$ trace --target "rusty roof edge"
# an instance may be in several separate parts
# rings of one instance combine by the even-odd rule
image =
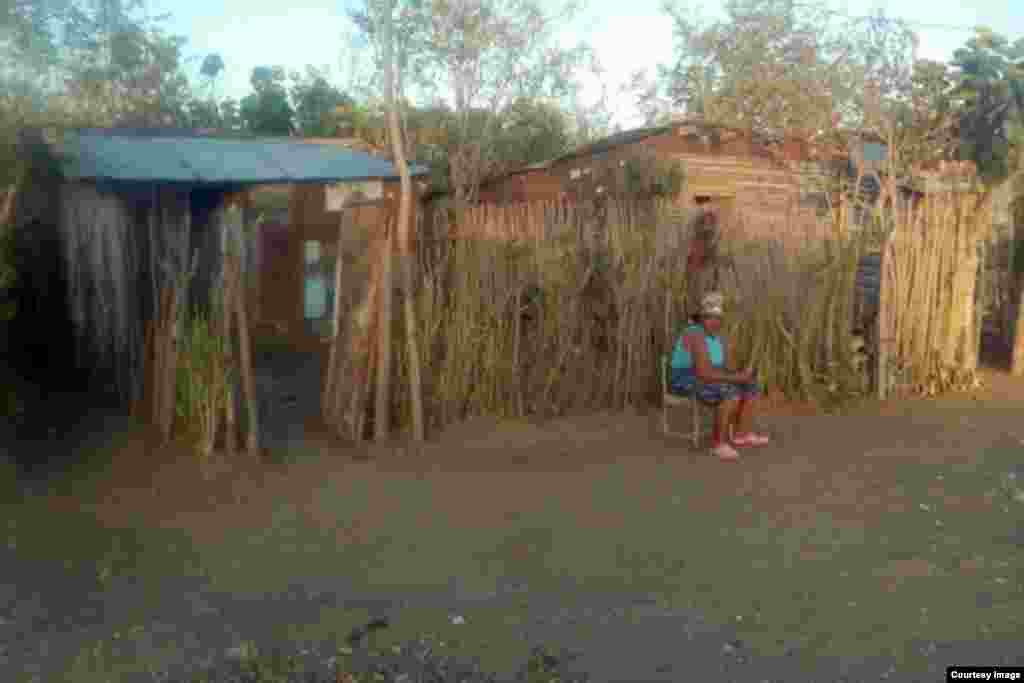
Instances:
[[[784,141],[788,139],[799,139],[810,144],[826,144],[822,142],[815,143],[812,137],[798,136],[792,131],[781,131],[759,132],[732,125],[710,121],[697,117],[675,120],[659,126],[642,127],[620,132],[581,146],[564,154],[542,162],[522,166],[511,171],[496,175],[481,182],[481,187],[489,186],[506,178],[539,170],[547,170],[557,163],[569,161],[591,154],[598,154],[623,146],[638,143],[652,137],[686,127],[698,126],[707,129],[722,130],[751,135],[753,141],[760,143]],[[864,131],[848,130],[842,133],[863,138],[867,137]],[[784,168],[788,165],[772,157],[770,160]],[[813,159],[800,159],[801,162],[816,161]]]

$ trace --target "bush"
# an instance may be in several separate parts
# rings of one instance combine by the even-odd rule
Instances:
[[[640,158],[627,159],[623,167],[624,173],[623,183],[626,196],[641,197],[669,197],[677,195],[682,191],[685,179],[685,172],[682,162],[665,160],[658,158]]]
[[[195,312],[186,319],[184,339],[180,350],[177,381],[176,413],[183,436],[206,457],[212,453],[219,420],[226,407],[229,394],[229,375],[227,367],[228,351],[227,339],[216,331],[215,321],[201,313]]]

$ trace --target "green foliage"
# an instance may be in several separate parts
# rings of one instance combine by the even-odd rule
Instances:
[[[199,446],[211,444],[214,437],[211,419],[224,411],[228,397],[229,378],[226,363],[229,349],[226,339],[216,332],[214,320],[198,311],[186,318],[183,343],[180,351],[177,381],[176,413],[187,440]]]
[[[188,104],[192,96],[188,80],[182,70],[184,37],[166,34],[160,27],[142,20],[130,21],[123,18],[114,24],[100,15],[89,22],[89,27],[95,37],[85,43],[86,47],[74,50],[74,59],[69,59],[64,66],[70,73],[66,82],[68,93],[78,106],[76,116],[93,125],[182,126],[188,123]]]
[[[17,311],[15,303],[7,298],[7,292],[16,283],[18,275],[14,265],[13,245],[11,236],[12,230],[0,225],[0,325],[12,319]]]
[[[964,105],[959,118],[960,140],[962,157],[976,162],[981,177],[990,182],[998,182],[1012,173],[1010,165],[1011,147],[1009,124],[1014,121],[1024,121],[1024,37],[1011,45],[1007,39],[983,27],[965,46],[954,53],[953,65],[959,70],[955,94],[963,98]]]
[[[873,106],[866,84],[875,83],[882,98],[904,94],[908,87],[913,36],[905,25],[877,15],[863,20],[841,19],[821,0],[798,4],[776,0],[727,0],[724,19],[706,22],[687,6],[670,0],[663,7],[673,23],[675,62],[659,68],[658,82],[652,84],[640,76],[636,83],[642,101],[656,106],[660,90],[671,105],[717,122],[758,129],[829,129],[833,110],[858,123]]]
[[[243,124],[239,109],[239,103],[232,98],[227,98],[220,103],[219,107],[222,127],[227,130],[237,130],[241,128]]]
[[[225,70],[225,64],[223,58],[217,53],[211,53],[205,57],[201,66],[200,72],[203,77],[211,80],[216,78]]]
[[[632,158],[625,161],[624,169],[624,189],[627,195],[638,197],[665,197],[678,195],[682,190],[685,180],[685,169],[682,162],[659,159]]]
[[[334,114],[339,107],[352,105],[355,101],[329,82],[322,73],[313,67],[307,66],[305,75],[294,72],[290,75],[293,82],[290,94],[294,107],[297,128],[301,135],[311,137],[325,137],[335,135],[339,127]]]
[[[547,4],[534,0],[512,3],[484,0],[458,4],[443,0],[410,0],[390,4],[380,0],[366,0],[349,15],[372,46],[379,65],[384,53],[379,29],[383,12],[391,10],[394,29],[394,56],[402,82],[401,98],[406,88],[413,88],[426,97],[454,102],[454,111],[447,160],[450,169],[449,182],[458,202],[473,197],[483,179],[501,170],[502,114],[523,97],[530,100],[543,96],[565,98],[574,94],[574,83],[581,67],[594,55],[585,45],[567,49],[555,45],[555,32],[564,20],[571,18],[574,8],[567,6],[553,10]]]
[[[257,66],[253,69],[250,81],[254,92],[243,98],[240,104],[240,115],[246,129],[254,133],[270,135],[288,135],[294,131],[293,117],[294,113],[284,85],[285,79],[284,68],[278,67]]]
[[[66,0],[60,0],[56,2],[44,2],[40,0],[20,0],[0,4],[0,32],[5,39],[0,47],[0,58],[39,73],[58,62],[61,46],[61,35],[65,32],[74,33],[81,19],[75,11],[74,4]]]
[[[568,152],[573,144],[568,117],[560,108],[544,100],[529,98],[518,98],[497,116],[500,120],[499,131],[495,142],[497,158],[512,168],[550,160]]]
[[[188,116],[190,125],[199,128],[216,128],[221,126],[222,120],[221,114],[217,103],[213,100],[203,100],[197,99],[188,103]]]

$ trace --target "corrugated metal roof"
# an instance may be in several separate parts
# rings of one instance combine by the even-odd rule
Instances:
[[[582,146],[554,160],[559,161],[568,160],[584,156],[599,154],[620,146],[636,143],[653,136],[663,134],[682,124],[669,125],[634,129],[620,132],[591,143]]]
[[[216,138],[176,131],[177,135],[145,131],[129,133],[88,129],[65,133],[56,150],[63,175],[68,178],[120,181],[220,184],[321,183],[398,178],[397,170],[389,161],[357,151],[343,149],[333,145],[307,143],[277,139]],[[410,169],[414,175],[424,175],[429,171],[421,164]]]

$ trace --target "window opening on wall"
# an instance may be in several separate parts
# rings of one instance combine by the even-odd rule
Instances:
[[[334,332],[335,264],[337,253],[335,244],[318,241],[304,241],[304,320],[307,330],[313,334],[321,336],[331,336]]]
[[[863,151],[863,157],[865,162],[885,162],[887,155],[887,145],[880,143],[868,142],[864,144]]]

